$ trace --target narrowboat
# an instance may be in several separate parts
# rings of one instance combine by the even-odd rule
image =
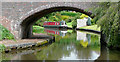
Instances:
[[[47,21],[43,23],[43,27],[52,28],[66,28],[67,26],[66,22],[62,20],[63,21],[57,22],[47,22]]]

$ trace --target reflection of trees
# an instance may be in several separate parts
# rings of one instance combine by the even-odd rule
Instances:
[[[73,41],[76,41],[76,33],[67,33],[66,36],[63,37],[59,36],[55,36],[55,41],[58,42],[64,42],[62,43],[68,42],[69,43]]]
[[[76,53],[78,58],[83,59],[90,59],[92,55],[91,52],[92,54],[92,49],[90,48],[84,48],[79,45],[74,46],[76,47]]]
[[[87,40],[88,40],[88,44],[90,44],[91,40],[91,35],[90,34],[86,34]]]
[[[76,53],[74,54],[78,56],[76,56],[77,58],[78,59],[91,59],[95,58],[94,59],[98,57],[92,53],[94,52],[101,55],[99,57],[97,60],[102,60],[113,59],[117,59],[118,61],[120,54],[119,54],[120,52],[112,52],[112,50],[109,54],[108,52],[110,51],[105,48],[106,47],[101,46],[101,50],[100,52],[100,47],[99,36],[95,35],[90,35],[92,34],[88,35],[87,39],[88,38],[90,38],[90,42],[91,41],[89,45],[85,48],[83,48],[79,41],[76,40],[76,33],[67,33],[66,36],[62,37],[58,36],[54,36],[56,37],[56,42],[52,44],[41,50],[41,48],[36,49],[38,52],[33,52],[31,51],[34,51],[32,50],[29,51],[32,52],[32,53],[29,53],[26,52],[29,52],[28,50],[27,50],[20,54],[2,54],[2,59],[0,55],[0,62],[1,60],[5,60],[9,59],[8,60],[18,57],[17,59],[19,59],[20,56],[20,60],[30,59],[31,60],[33,59],[38,60],[58,60],[64,57],[70,57],[72,51],[72,53]],[[28,53],[26,55],[25,53],[26,53]],[[57,62],[57,61],[53,61],[55,62]],[[52,61],[50,61],[52,62],[54,62]]]
[[[82,45],[85,49],[88,45],[88,41],[80,40],[81,47]]]
[[[19,56],[23,58],[21,59],[28,59],[28,56],[33,56],[34,59],[43,60],[55,60],[56,58],[56,60],[60,59],[64,57],[69,57],[71,53],[72,52],[76,54],[78,59],[90,59],[92,56],[92,51],[99,52],[100,48],[99,50],[99,45],[95,46],[94,44],[96,44],[99,40],[99,38],[96,38],[99,36],[91,35],[91,41],[90,45],[86,48],[83,48],[81,44],[80,45],[80,41],[77,41],[76,38],[76,33],[67,33],[66,36],[62,37],[58,36],[54,36],[56,37],[56,42],[48,46],[46,47],[48,48],[45,48],[40,51],[32,53],[33,54],[25,55],[25,54],[21,56],[21,55]],[[17,58],[16,53],[13,57],[13,54],[11,54],[13,58],[14,57],[16,56]],[[11,57],[10,55],[9,59]]]
[[[76,51],[76,55],[77,53],[78,58],[83,59],[89,59],[94,55],[92,54],[94,50],[95,52],[99,53],[100,51],[100,47],[99,36],[95,35],[87,34],[86,37],[87,37],[87,41],[83,42],[83,40],[80,40],[80,44],[76,45],[75,44]],[[89,43],[89,46],[86,48],[82,48],[85,47],[86,47],[87,43]]]
[[[93,55],[93,53],[92,55],[93,51],[98,54],[99,54],[100,50],[99,46],[97,47],[92,47],[90,46],[86,48],[84,48],[80,45],[75,45],[77,57],[80,59],[91,59]],[[97,56],[96,55],[96,57],[97,57]]]
[[[91,47],[94,46],[92,47],[96,47],[100,46],[100,40],[99,42],[100,39],[98,35],[91,34],[85,33],[81,33],[83,32],[78,31],[77,35],[80,35],[77,37],[77,41],[78,39],[80,44],[81,44],[81,46],[85,47],[85,48],[89,46]],[[83,38],[82,36],[83,34]],[[79,40],[79,38],[80,38],[80,39]]]
[[[93,55],[92,56],[93,51],[98,53],[100,51],[99,46],[90,45],[89,47],[85,48],[83,48],[80,44],[80,42],[76,40],[76,33],[71,33],[73,34],[68,33],[70,34],[65,34],[67,35],[63,37],[57,36],[56,37],[56,42],[49,46],[50,47],[43,50],[42,51],[37,53],[37,58],[41,60],[52,60],[56,59],[57,60],[63,57],[64,56],[65,57],[69,57],[70,53],[74,50],[76,55],[77,55],[78,59],[90,59]],[[92,41],[90,42],[94,42],[91,44],[96,44],[97,41],[98,43],[99,39],[97,38],[98,37],[93,35],[91,38]],[[92,39],[92,38],[96,38],[97,39]]]
[[[68,34],[65,34],[67,35],[63,37],[57,36],[56,37],[56,42],[49,46],[49,48],[47,48],[37,53],[37,58],[41,59],[39,60],[44,60],[42,59],[47,60],[52,60],[57,59],[55,60],[62,58],[64,55],[64,57],[69,56],[71,52],[73,49],[71,45],[71,43],[72,45],[75,40],[76,42],[76,33],[73,33],[72,36],[69,32]],[[42,54],[42,55],[41,56],[41,54]]]
[[[117,50],[110,50],[105,45],[101,45],[101,49],[100,50],[101,52],[100,52],[100,55],[99,57],[96,61],[97,62],[97,60],[113,60],[113,62],[119,62],[120,61],[120,51]],[[119,61],[115,61],[115,60],[119,60]],[[112,62],[112,61],[111,62]]]
[[[89,46],[93,48],[98,47],[100,47],[100,37],[97,35],[91,35],[91,41],[89,45]]]
[[[69,55],[72,50],[71,48],[67,48],[70,46],[67,44],[63,44],[55,43],[51,45],[50,44],[49,48],[47,48],[37,53],[37,58],[40,60],[52,60],[57,59],[55,60],[62,58],[64,56],[69,56]]]
[[[37,60],[36,56],[33,54],[23,54],[25,55],[21,55],[20,58],[23,60]],[[20,59],[19,58],[19,60],[20,60]]]

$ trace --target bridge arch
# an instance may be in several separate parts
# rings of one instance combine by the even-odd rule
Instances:
[[[57,3],[55,3],[53,4],[42,6],[41,6],[33,10],[32,10],[21,17],[20,20],[22,20],[20,24],[20,26],[21,28],[19,33],[21,38],[24,39],[25,38],[29,38],[32,34],[32,26],[37,20],[46,15],[50,13],[58,11],[69,10],[83,13],[93,18],[94,17],[90,15],[93,13],[89,12],[83,10],[88,9],[87,7],[89,7],[85,5],[87,4],[82,5],[69,3],[61,3],[63,4],[59,3],[61,4]]]

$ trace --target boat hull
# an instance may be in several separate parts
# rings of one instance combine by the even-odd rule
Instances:
[[[55,25],[43,25],[43,27],[48,28],[67,28],[67,26],[63,26]]]

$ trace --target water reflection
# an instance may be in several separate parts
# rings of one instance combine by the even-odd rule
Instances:
[[[60,36],[64,37],[66,35],[67,31],[67,29],[55,28],[45,28],[44,31],[49,34],[59,35]]]
[[[91,40],[91,35],[89,34],[84,33],[77,31],[77,40],[80,40],[80,44],[84,47],[86,47],[90,44]]]
[[[44,31],[48,33],[48,34],[52,34],[55,35],[55,42],[50,45],[46,46],[44,47],[46,48],[42,48],[40,47],[36,48],[33,50],[27,50],[24,52],[17,54],[19,53],[12,53],[4,54],[2,55],[2,59],[0,60],[115,60],[113,59],[118,60],[120,56],[119,52],[116,52],[116,53],[112,51],[112,52],[108,50],[108,49],[104,47],[100,47],[100,35],[95,34],[91,33],[82,32],[78,31],[67,30],[53,29],[45,29]],[[60,34],[61,33],[63,34]]]

